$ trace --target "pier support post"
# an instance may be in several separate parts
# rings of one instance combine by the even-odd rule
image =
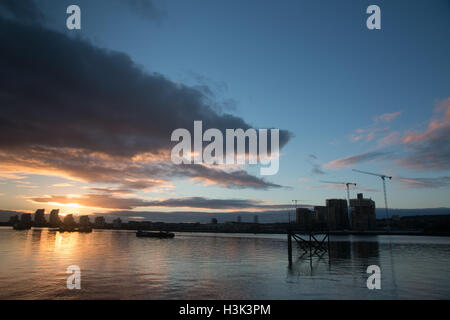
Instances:
[[[292,264],[292,236],[290,232],[287,233],[288,247],[288,254],[289,266],[293,265]]]

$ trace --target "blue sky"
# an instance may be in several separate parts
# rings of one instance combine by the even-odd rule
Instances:
[[[50,27],[73,37],[80,36],[88,39],[96,46],[126,53],[147,72],[158,72],[172,81],[190,86],[208,86],[214,94],[212,98],[224,111],[240,117],[256,128],[274,127],[291,131],[296,135],[282,151],[279,174],[266,179],[277,184],[290,187],[270,190],[236,189],[199,184],[185,179],[172,180],[174,187],[158,196],[179,198],[198,196],[223,199],[236,198],[255,199],[287,204],[293,199],[301,199],[310,204],[323,204],[328,197],[345,197],[345,191],[319,182],[323,180],[358,182],[359,190],[376,201],[378,207],[384,206],[380,179],[351,172],[352,168],[394,175],[393,180],[388,183],[388,200],[391,207],[410,208],[449,207],[450,166],[448,156],[448,121],[445,117],[446,108],[450,109],[450,1],[261,1],[252,0],[238,1],[153,1],[154,10],[150,13],[133,9],[127,1],[37,1]],[[435,140],[417,136],[427,132],[433,119],[439,123],[439,132],[431,132],[432,138],[440,139],[444,149],[438,165],[406,165],[402,160],[416,150],[416,145],[432,144]],[[60,192],[49,185],[67,182],[66,177],[58,178],[28,173],[23,180],[40,188],[26,188],[22,195],[31,196]],[[70,4],[78,4],[82,11],[82,31],[65,30],[65,8]],[[382,30],[366,29],[366,7],[375,3],[381,8]],[[37,204],[8,199],[4,209],[33,209]],[[6,180],[0,186],[0,194],[17,194],[17,183]],[[360,154],[368,156],[349,165],[348,161],[332,162]],[[86,183],[71,181],[71,193],[81,192]],[[154,197],[151,193],[138,191],[139,197]],[[404,140],[413,133],[416,137],[412,144]],[[256,168],[248,168],[249,172],[257,174]]]

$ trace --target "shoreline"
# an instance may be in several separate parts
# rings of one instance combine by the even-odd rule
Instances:
[[[422,230],[392,230],[389,232],[382,230],[355,231],[349,230],[331,230],[327,232],[331,235],[341,235],[346,236],[350,235],[359,236],[378,236],[382,235],[405,236],[427,236],[450,237],[450,233],[426,232]],[[166,228],[146,228],[141,230],[150,231],[167,231],[181,233],[201,233],[234,234],[263,234],[286,235],[288,230],[241,230],[219,229],[201,229],[191,228],[193,229],[186,228],[182,229],[178,228]],[[109,227],[99,228],[93,227],[93,230],[100,231],[98,230],[137,231],[135,228],[115,228]],[[33,226],[30,230],[53,229],[50,227],[37,227]],[[317,230],[312,232],[316,234],[327,233],[326,231]],[[300,230],[296,233],[303,234],[307,234],[304,230]],[[7,228],[13,228],[7,225],[0,225],[0,227]],[[23,230],[15,230],[19,232]],[[50,230],[55,232],[58,230]],[[295,231],[293,228],[291,231]]]

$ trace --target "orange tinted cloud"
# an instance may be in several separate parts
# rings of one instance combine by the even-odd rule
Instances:
[[[444,101],[435,109],[435,113],[441,117],[430,120],[428,127],[425,132],[421,133],[410,133],[405,136],[402,141],[405,144],[413,142],[421,142],[430,139],[439,134],[441,130],[450,130],[450,97]]]
[[[115,210],[131,210],[138,207],[155,208],[188,208],[205,209],[238,210],[243,209],[266,210],[283,209],[290,208],[292,205],[276,204],[268,203],[258,200],[230,199],[215,199],[199,197],[173,198],[152,200],[148,200],[137,198],[124,198],[104,193],[100,194],[64,195],[55,195],[29,198],[32,202],[42,204],[55,204]]]
[[[378,152],[368,152],[360,154],[354,155],[339,159],[331,161],[326,164],[325,165],[326,168],[333,169],[339,169],[345,167],[347,167],[361,163],[375,160],[385,158],[390,154],[386,152],[380,152],[376,151]]]

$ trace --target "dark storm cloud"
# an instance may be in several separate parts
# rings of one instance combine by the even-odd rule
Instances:
[[[44,17],[36,6],[33,0],[0,0],[0,12],[4,10],[4,15],[9,17],[23,22],[32,23],[40,23],[44,21]]]
[[[229,172],[215,169],[202,165],[193,164],[191,165],[185,165],[173,166],[171,174],[180,177],[185,176],[193,178],[200,177],[208,182],[226,187],[235,188],[244,188],[242,187],[259,189],[276,188],[283,187],[280,185],[276,184],[265,181],[265,180],[249,174],[244,170],[240,170]]]
[[[192,128],[194,120],[203,120],[204,128],[217,128],[223,130],[227,128],[251,128],[244,120],[229,114],[219,115],[203,102],[203,94],[197,90],[171,82],[159,74],[142,72],[125,54],[99,49],[80,39],[73,39],[62,34],[36,27],[22,25],[2,19],[0,23],[0,67],[2,71],[0,78],[0,101],[2,105],[0,135],[0,147],[5,148],[37,145],[78,148],[115,155],[129,156],[144,152],[156,153],[169,147],[171,132],[177,128]],[[286,131],[280,131],[280,145],[284,146],[292,135]]]
[[[207,103],[204,94],[196,89],[174,83],[157,73],[144,72],[125,54],[98,48],[84,40],[48,30],[41,26],[21,23],[17,20],[6,18],[0,14],[0,152],[0,159],[10,166],[16,161],[24,167],[57,171],[90,182],[102,182],[118,184],[123,188],[143,189],[160,184],[159,178],[163,180],[173,177],[189,177],[231,188],[241,187],[266,188],[279,186],[251,175],[242,170],[231,172],[199,165],[178,167],[171,164],[168,155],[173,144],[170,140],[171,132],[177,128],[185,128],[193,132],[193,120],[203,120],[203,129],[218,128],[224,132],[226,128],[238,128],[247,129],[252,127],[241,118],[228,114],[219,114]],[[20,6],[7,3],[16,17],[38,17],[34,10],[24,12]],[[152,154],[155,158],[151,163],[130,161],[134,156],[144,154]],[[291,132],[280,130],[280,148],[291,139]]]

